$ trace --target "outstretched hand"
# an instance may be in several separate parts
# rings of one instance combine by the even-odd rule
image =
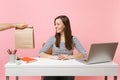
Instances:
[[[26,24],[21,24],[23,23],[18,24],[20,23],[16,24],[15,25],[14,24],[15,28],[23,29],[29,26]]]

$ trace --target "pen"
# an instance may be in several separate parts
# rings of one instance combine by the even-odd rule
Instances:
[[[18,49],[14,49],[14,51],[12,51],[9,49],[8,48],[7,52],[9,55],[16,54],[17,50]]]
[[[7,51],[8,54],[10,54],[9,49]]]
[[[12,51],[9,49],[8,49],[10,54],[12,54]]]
[[[17,50],[15,48],[13,54],[16,54]]]

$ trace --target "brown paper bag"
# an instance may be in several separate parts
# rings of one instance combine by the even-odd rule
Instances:
[[[25,49],[34,48],[34,32],[33,27],[26,27],[28,28],[20,29],[16,29],[15,32],[15,48],[18,49],[24,49],[27,48]]]

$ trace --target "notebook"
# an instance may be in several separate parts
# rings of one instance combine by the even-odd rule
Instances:
[[[36,59],[29,57],[23,57],[19,59],[28,63],[36,61],[38,59]]]
[[[109,62],[113,60],[115,53],[118,43],[119,42],[113,42],[109,43],[96,43],[91,45],[89,53],[88,58],[86,61],[82,61],[83,63],[88,64],[93,64],[100,63]]]

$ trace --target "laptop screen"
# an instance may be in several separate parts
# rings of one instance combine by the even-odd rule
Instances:
[[[118,43],[119,42],[114,42],[110,43],[98,43],[92,44],[90,49],[88,58],[87,63],[90,64],[97,63],[101,63],[111,61],[113,60],[115,53]]]

